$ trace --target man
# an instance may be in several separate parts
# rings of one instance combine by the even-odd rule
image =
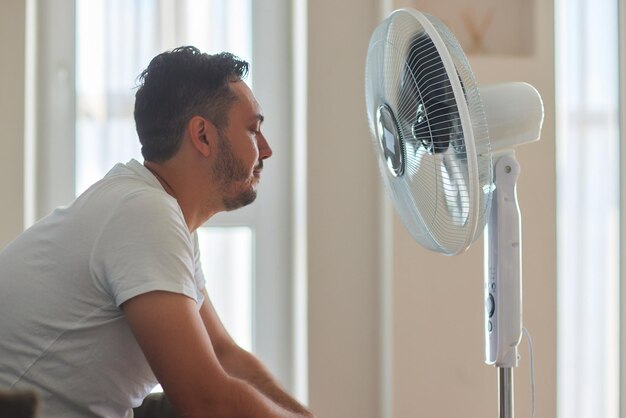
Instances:
[[[136,94],[135,119],[145,164],[134,161],[118,165],[66,208],[60,208],[23,233],[0,253],[0,387],[35,389],[41,396],[43,417],[127,417],[159,381],[178,415],[185,417],[308,417],[312,414],[285,393],[256,358],[236,345],[222,326],[205,291],[195,230],[220,211],[232,210],[253,202],[265,161],[273,154],[260,128],[264,118],[258,103],[243,79],[247,73],[247,63],[229,54],[207,55],[192,47],[182,47],[156,56],[140,76],[141,84]]]

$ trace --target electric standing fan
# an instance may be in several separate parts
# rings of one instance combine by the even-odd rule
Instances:
[[[485,362],[498,368],[500,417],[513,417],[512,369],[518,364],[517,348],[522,335],[521,290],[521,231],[515,184],[520,170],[513,147],[538,140],[543,120],[543,105],[539,93],[527,83],[507,83],[479,89],[463,51],[452,33],[435,17],[410,9],[401,9],[395,11],[374,30],[369,45],[366,66],[366,102],[370,128],[385,186],[404,225],[413,238],[424,247],[448,255],[455,255],[467,249],[486,229],[484,257]]]

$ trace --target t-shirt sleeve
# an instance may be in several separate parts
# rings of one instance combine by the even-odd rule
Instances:
[[[181,212],[176,201],[158,192],[149,190],[135,193],[125,198],[105,223],[93,249],[90,265],[92,276],[98,287],[111,295],[118,307],[126,301],[141,294],[158,290],[178,293],[188,296],[197,302],[201,302],[201,294],[197,285],[196,251],[197,243],[189,232]]]

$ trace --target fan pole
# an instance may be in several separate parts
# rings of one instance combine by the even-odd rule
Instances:
[[[514,394],[513,368],[504,367],[502,368],[498,368],[499,374],[499,401],[498,405],[499,413],[499,418],[513,418],[514,414],[514,403],[513,392]]]

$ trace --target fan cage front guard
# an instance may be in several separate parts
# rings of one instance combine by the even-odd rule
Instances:
[[[403,108],[400,91],[407,75],[417,78],[406,59],[411,39],[426,34],[432,41],[445,64],[448,77],[457,77],[460,83],[452,82],[455,102],[461,113],[466,112],[460,119],[462,128],[463,150],[454,154],[432,152],[428,154],[421,151],[421,160],[410,158],[417,155],[415,141],[411,142],[411,128],[401,123],[402,152],[406,157],[407,169],[401,170],[403,175],[392,174],[382,152],[379,161],[384,181],[403,223],[414,239],[427,248],[449,255],[457,254],[463,251],[482,233],[489,210],[493,188],[491,152],[487,123],[477,86],[469,65],[456,39],[437,18],[408,9],[402,9],[395,12],[375,30],[370,43],[366,72],[366,97],[371,131],[375,145],[380,151],[380,142],[377,137],[377,122],[373,116],[382,105],[401,115]],[[464,169],[460,184],[467,186],[462,197],[467,198],[468,212],[462,222],[446,216],[446,201],[439,190],[443,187],[450,187],[437,168],[447,161],[459,165],[459,172]],[[474,138],[466,142],[468,135]]]

